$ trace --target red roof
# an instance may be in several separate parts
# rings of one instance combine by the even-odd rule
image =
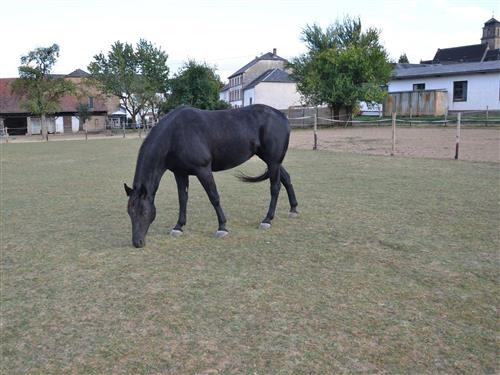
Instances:
[[[20,101],[18,97],[11,93],[11,89],[10,87],[11,83],[15,81],[15,78],[4,78],[0,80],[0,113],[14,113],[27,112],[20,108]]]
[[[27,113],[27,112],[21,105],[21,98],[11,92],[11,83],[17,79],[15,78],[0,78],[0,114]],[[73,113],[76,112],[76,105],[82,101],[86,102],[87,99],[79,99],[75,96],[71,95],[67,95],[60,99],[60,108],[58,113],[67,112]],[[94,105],[93,112],[107,112],[107,108],[104,100],[94,97]]]

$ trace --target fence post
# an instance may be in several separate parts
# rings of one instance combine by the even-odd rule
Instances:
[[[125,138],[125,130],[126,120],[123,124],[123,138]]]
[[[486,121],[485,126],[488,126],[489,114],[489,108],[490,107],[486,106]]]
[[[314,137],[314,143],[313,150],[317,150],[317,112],[315,112],[314,115],[314,123],[313,127]]]
[[[455,160],[458,160],[459,150],[460,135],[461,119],[461,113],[460,111],[457,115],[457,122],[456,139],[455,158]]]
[[[392,112],[392,143],[391,156],[394,156],[395,152],[396,140],[396,112]]]

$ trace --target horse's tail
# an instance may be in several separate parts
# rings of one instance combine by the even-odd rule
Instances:
[[[269,178],[269,173],[267,169],[266,170],[262,175],[256,176],[255,177],[246,175],[245,174],[241,172],[236,176],[240,181],[252,183],[259,182],[263,181]]]

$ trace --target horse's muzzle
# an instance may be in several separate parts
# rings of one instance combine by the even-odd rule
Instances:
[[[133,240],[132,243],[133,241],[133,246],[137,248],[141,248],[145,246],[145,240],[141,239],[137,240]]]

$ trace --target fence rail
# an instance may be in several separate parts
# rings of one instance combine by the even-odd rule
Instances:
[[[422,125],[431,126],[436,126],[440,125],[445,126],[457,124],[459,113],[461,116],[461,124],[473,126],[500,126],[500,111],[490,112],[492,111],[469,111],[467,112],[457,112],[449,115],[438,117],[397,117],[396,122],[401,125],[416,126]],[[313,127],[316,121],[316,126],[322,127],[335,126],[373,126],[390,125],[392,120],[391,117],[357,116],[352,117],[347,115],[341,115],[334,118],[311,114],[311,115],[295,117],[287,116],[291,124],[292,128],[309,128]]]
[[[485,127],[500,127],[500,111],[477,111],[450,113],[441,117],[432,116],[412,117],[401,117],[394,114],[391,118],[375,116],[351,116],[347,114],[337,114],[336,118],[329,117],[330,113],[324,110],[318,111],[314,108],[291,111],[287,116],[293,128],[313,129],[313,137],[311,137],[312,149],[317,150],[321,137],[320,128],[332,127],[330,128],[352,127],[363,128],[392,127],[392,136],[387,136],[387,143],[391,137],[391,145],[387,144],[391,151],[391,155],[395,155],[398,151],[396,137],[398,128],[419,127],[437,128],[442,127],[456,128],[456,154],[454,158],[458,159],[458,155],[460,139],[460,128],[465,125],[470,128]],[[145,138],[149,131],[154,125],[149,124],[145,127],[134,124],[126,124],[126,128],[122,123],[121,126],[108,126],[100,131],[90,131],[50,134],[46,140],[85,139],[94,139],[112,136],[121,138],[132,137]],[[18,135],[9,135],[8,127],[0,127],[0,141],[6,144],[10,140],[15,141]],[[34,135],[30,137],[20,136],[27,141],[40,141],[40,136]]]
[[[459,112],[443,118],[434,117],[430,118],[398,118],[397,114],[393,113],[391,118],[380,117],[376,119],[367,119],[347,118],[343,120],[317,116],[316,114],[291,118],[289,118],[292,128],[313,128],[312,147],[313,151],[318,149],[318,143],[321,137],[321,133],[318,129],[320,122],[330,124],[322,127],[356,127],[361,128],[364,126],[368,127],[381,126],[391,127],[391,140],[390,153],[391,157],[397,154],[397,129],[422,126],[430,128],[447,127],[451,130],[456,128],[455,150],[454,159],[459,159],[460,131],[463,125],[467,125],[471,128],[500,126],[500,112],[493,113],[493,116],[483,111],[476,111],[474,112]],[[328,138],[327,143],[331,143],[331,137],[324,136]],[[298,127],[295,122],[299,121],[301,123]]]

